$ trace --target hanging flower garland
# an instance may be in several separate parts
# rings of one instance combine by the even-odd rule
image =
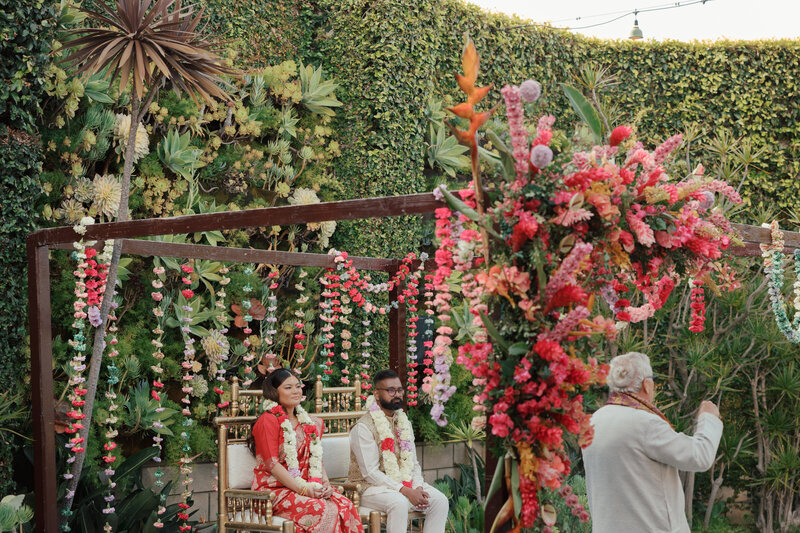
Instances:
[[[157,276],[151,283],[154,290],[150,295],[155,304],[152,311],[157,323],[153,330],[154,338],[150,341],[154,348],[153,356],[157,363],[150,367],[154,374],[152,384],[151,397],[157,402],[156,413],[160,413],[164,411],[161,395],[164,385],[161,377],[164,371],[161,362],[165,356],[162,350],[167,316],[171,301],[169,297],[165,297],[162,291],[164,286],[165,270],[163,266],[158,265],[153,268],[153,273]],[[154,474],[156,487],[164,488],[163,473],[161,466],[161,454],[163,438],[161,431],[164,427],[161,422],[154,421],[153,426],[154,431],[153,444],[160,451],[152,458],[157,464],[157,468]],[[156,520],[152,525],[159,529],[164,527],[163,516],[166,512],[166,503],[167,495],[162,490],[160,494]]]
[[[193,268],[189,262],[180,266],[183,273],[181,280],[185,287],[181,290],[181,294],[187,303],[182,308],[182,323],[180,327],[185,346],[184,351],[184,359],[182,363],[183,371],[183,385],[181,390],[184,395],[181,399],[183,419],[181,423],[183,427],[180,437],[184,442],[182,449],[183,454],[179,460],[179,470],[183,477],[182,481],[183,489],[182,495],[183,501],[178,504],[181,509],[177,516],[184,522],[179,527],[179,531],[188,531],[192,528],[188,523],[189,516],[186,512],[190,506],[188,502],[192,494],[190,487],[192,470],[192,459],[190,455],[191,451],[189,429],[193,424],[190,407],[193,389],[191,382],[194,377],[194,368],[195,350],[193,346],[195,341],[191,336],[191,327],[193,308],[190,303],[191,299],[195,296],[191,288],[192,280],[185,276],[193,273]]]
[[[429,385],[434,371],[432,367],[433,361],[433,330],[435,310],[435,306],[433,300],[434,295],[433,274],[425,274],[424,278],[425,282],[424,302],[425,312],[425,316],[424,323],[425,329],[423,333],[425,339],[431,340],[425,340],[423,345],[425,349],[424,353],[423,364],[424,365],[423,372],[425,376],[423,380],[423,389],[426,393],[430,393]]]
[[[243,332],[249,336],[241,342],[248,350],[246,354],[242,357],[245,362],[243,387],[248,388],[256,377],[252,362],[256,357],[255,353],[251,349],[252,343],[249,337],[252,331],[249,323],[253,320],[250,310],[253,304],[247,295],[254,289],[248,283],[242,289],[246,296],[241,303],[241,310],[245,313],[242,317],[243,325]],[[244,274],[249,276],[253,274],[253,269],[249,267],[244,270]]]
[[[783,251],[785,244],[783,232],[779,228],[777,221],[773,221],[769,226],[762,225],[771,229],[771,244],[761,246],[765,272],[768,277],[768,291],[771,303],[771,307],[778,326],[780,330],[791,343],[800,343],[800,250],[794,250],[794,266],[795,280],[793,288],[793,295],[794,319],[790,321],[783,295],[784,277],[784,255]]]
[[[406,414],[402,409],[395,412],[393,416],[398,417],[397,424],[398,431],[397,436],[400,448],[399,461],[396,452],[397,443],[390,424],[385,415],[372,394],[366,401],[366,408],[372,418],[376,428],[380,442],[381,457],[383,461],[384,471],[389,477],[409,488],[413,486],[413,459],[414,439],[411,424]]]
[[[261,356],[271,362],[269,363],[268,371],[272,371],[274,367],[273,362],[277,359],[277,355],[274,350],[274,339],[277,332],[276,328],[277,318],[277,297],[275,292],[279,286],[278,279],[280,272],[277,270],[272,270],[267,277],[268,284],[267,286],[268,290],[265,300],[266,312],[265,317],[261,324],[262,348],[265,353]]]
[[[368,315],[365,315],[365,319],[361,322],[364,327],[363,339],[361,343],[362,351],[361,353],[362,359],[360,375],[361,379],[361,388],[362,390],[360,395],[362,400],[366,400],[368,392],[372,387],[370,372],[371,345],[369,340],[373,332],[371,328],[371,322]]]
[[[209,378],[213,384],[215,380],[214,392],[218,395],[217,408],[223,409],[229,405],[229,401],[224,401],[225,390],[227,383],[226,375],[227,371],[227,363],[230,346],[226,336],[228,329],[229,317],[225,312],[226,306],[225,301],[226,295],[225,288],[230,282],[230,278],[226,276],[230,270],[226,265],[219,270],[221,277],[219,281],[220,287],[215,293],[216,297],[215,306],[219,313],[215,318],[217,322],[223,326],[221,329],[212,329],[207,337],[201,340],[205,352],[209,358],[208,371]]]
[[[295,330],[292,356],[286,359],[294,373],[298,375],[302,373],[300,365],[305,362],[305,357],[308,347],[306,331],[305,314],[301,307],[308,301],[308,297],[305,293],[306,287],[302,280],[308,274],[304,271],[301,271],[300,276],[301,281],[294,286],[300,292],[297,301],[298,307],[294,312],[296,320],[293,325]]]
[[[452,330],[448,324],[451,318],[450,313],[450,302],[452,297],[448,281],[454,265],[453,258],[453,250],[455,243],[452,238],[452,224],[450,220],[452,213],[448,207],[437,208],[435,212],[436,222],[435,236],[440,239],[440,246],[436,253],[435,258],[437,269],[432,282],[435,291],[434,304],[436,309],[437,317],[441,324],[436,330],[437,334],[434,340],[432,349],[434,373],[429,386],[432,399],[431,418],[440,426],[446,426],[447,420],[443,406],[455,391],[455,387],[450,385],[450,367],[453,361],[450,345],[452,344]]]
[[[321,280],[323,287],[321,294],[320,306],[323,312],[320,318],[326,323],[321,329],[323,333],[323,353],[325,360],[319,365],[323,372],[322,378],[324,382],[328,382],[333,372],[333,359],[335,355],[334,349],[335,343],[334,325],[338,322],[338,314],[340,310],[338,297],[341,294],[336,290],[339,286],[339,276],[334,273],[333,269],[327,269]]]
[[[305,435],[311,438],[308,480],[302,478],[299,464],[296,432],[283,407],[274,401],[266,400],[263,405],[265,410],[273,414],[278,420],[282,429],[283,445],[288,472],[300,486],[313,489],[322,487],[322,446],[318,428],[306,411],[299,405],[295,407],[295,413],[299,422],[303,427]]]
[[[104,494],[104,499],[106,506],[101,512],[107,516],[115,511],[113,504],[115,498],[113,490],[117,484],[110,479],[115,473],[114,464],[118,458],[114,451],[118,445],[113,440],[118,434],[116,427],[119,420],[115,413],[120,406],[116,403],[117,394],[114,390],[114,385],[119,384],[119,371],[114,362],[119,353],[116,347],[118,343],[117,333],[118,329],[116,311],[120,303],[116,299],[112,301],[108,319],[108,330],[110,334],[107,345],[109,347],[106,379],[107,389],[104,396],[109,400],[106,419],[99,422],[105,426],[103,449],[106,453],[102,457],[105,467],[104,472],[109,481]],[[104,272],[108,269],[113,251],[113,242],[106,242],[102,253],[98,258],[98,267],[102,264]],[[111,531],[112,527],[107,521],[104,525],[104,531]]]
[[[72,407],[67,414],[71,420],[70,427],[65,430],[66,434],[73,435],[65,445],[70,452],[66,464],[72,464],[80,454],[85,452],[84,439],[76,433],[84,427],[82,420],[86,417],[81,408],[85,405],[84,397],[86,393],[84,372],[86,368],[85,362],[86,342],[88,335],[86,320],[93,326],[100,324],[99,304],[105,289],[106,265],[95,259],[97,252],[93,247],[94,241],[85,242],[81,241],[72,244],[75,249],[74,257],[78,263],[74,274],[76,278],[74,294],[76,298],[73,304],[73,321],[72,326],[75,331],[72,339],[68,342],[75,352],[70,362],[68,387],[72,388],[68,398]],[[86,233],[86,226],[93,224],[94,220],[90,217],[84,217],[73,229],[82,236]],[[74,476],[67,471],[62,478],[69,480]],[[62,511],[67,518],[64,523],[68,522],[71,511]],[[63,529],[69,532],[69,525],[64,525]],[[74,497],[74,493],[66,496],[70,498]],[[112,241],[106,245],[114,246]]]
[[[418,288],[420,281],[420,276],[409,276],[408,288],[407,307],[408,339],[407,337],[408,366],[409,370],[407,379],[408,383],[407,388],[408,392],[407,399],[408,406],[416,406],[418,395],[418,365],[417,344],[416,339],[418,335],[418,328],[417,323],[419,319],[417,304],[420,302],[418,298],[419,292]],[[421,264],[420,268],[424,268]]]

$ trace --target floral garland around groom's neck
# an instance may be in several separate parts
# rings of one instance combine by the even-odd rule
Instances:
[[[407,487],[412,488],[413,468],[413,457],[414,441],[413,430],[406,414],[402,409],[396,411],[394,415],[397,419],[400,454],[399,462],[395,450],[395,437],[392,432],[391,424],[375,399],[373,394],[367,399],[366,407],[374,422],[380,440],[379,444],[385,472],[389,477]]]

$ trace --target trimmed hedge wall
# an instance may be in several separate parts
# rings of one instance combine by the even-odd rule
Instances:
[[[343,85],[337,94],[345,105],[336,116],[342,155],[335,171],[349,198],[419,192],[428,187],[424,171],[425,128],[424,109],[428,99],[457,94],[453,74],[460,71],[460,55],[465,31],[473,38],[482,58],[480,83],[495,83],[497,88],[533,77],[543,84],[545,108],[557,117],[562,128],[568,129],[570,121],[577,120],[558,87],[558,82],[572,82],[583,66],[608,67],[621,83],[608,94],[628,120],[639,112],[639,136],[654,144],[694,123],[710,133],[725,127],[736,137],[749,136],[756,147],[767,151],[751,169],[742,191],[751,204],[774,203],[783,208],[798,206],[800,163],[800,97],[800,41],[723,41],[711,43],[600,41],[549,28],[506,29],[524,22],[511,16],[491,15],[457,0],[317,0],[288,8],[273,0],[262,0],[248,4],[248,13],[266,14],[262,21],[249,26],[230,21],[237,39],[250,44],[242,50],[242,64],[291,51],[325,66],[327,73]],[[342,224],[337,243],[348,250],[396,255],[417,248],[422,235],[418,225],[400,219]],[[487,100],[487,106],[501,101],[498,89]],[[208,0],[213,8],[219,0]]]
[[[29,394],[25,385],[29,372],[29,358],[26,351],[27,301],[27,284],[25,238],[35,227],[35,216],[32,207],[40,196],[41,151],[38,140],[31,134],[35,132],[35,121],[41,111],[40,101],[44,96],[44,72],[50,46],[49,36],[53,27],[54,3],[41,0],[22,2],[15,0],[0,0],[0,55],[3,59],[0,66],[0,177],[0,288],[3,297],[0,301],[0,392],[9,393],[5,402],[16,400],[16,406],[26,402]],[[0,432],[0,494],[11,494],[14,490],[12,459],[22,443],[11,432]]]

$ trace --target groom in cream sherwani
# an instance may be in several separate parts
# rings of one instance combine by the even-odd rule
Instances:
[[[351,428],[350,437],[351,455],[349,481],[366,486],[361,497],[361,505],[387,514],[386,533],[402,533],[407,531],[408,515],[411,510],[425,513],[423,533],[444,533],[449,505],[447,498],[438,490],[424,482],[416,454],[413,431],[406,415],[402,409],[404,390],[397,374],[391,370],[382,370],[374,376],[374,395],[367,400],[367,413]]]

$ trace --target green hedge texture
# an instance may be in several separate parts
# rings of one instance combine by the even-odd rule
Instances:
[[[17,0],[0,0],[0,79],[0,190],[0,281],[0,291],[3,295],[0,305],[0,390],[11,395],[7,400],[16,400],[18,405],[27,401],[28,391],[20,389],[29,372],[29,361],[26,353],[27,289],[25,237],[35,227],[33,206],[40,195],[41,150],[35,136],[35,120],[40,115],[44,81],[44,67],[47,63],[55,12],[55,3],[42,0],[21,2]],[[0,432],[0,494],[9,494],[15,489],[11,461],[21,442],[9,432]]]
[[[347,198],[420,192],[428,188],[424,158],[426,135],[424,108],[429,99],[450,96],[461,100],[452,75],[460,70],[460,56],[466,32],[472,37],[482,58],[480,84],[494,83],[496,87],[485,102],[486,108],[501,101],[499,87],[534,77],[543,85],[542,107],[557,117],[560,127],[569,131],[576,118],[559,88],[560,81],[575,84],[575,76],[584,66],[607,67],[621,82],[607,94],[627,121],[638,114],[639,137],[654,145],[694,124],[707,131],[706,141],[718,129],[727,129],[735,137],[750,137],[756,147],[766,151],[753,166],[741,192],[752,206],[770,202],[784,208],[797,207],[800,166],[800,92],[797,81],[800,70],[800,41],[722,41],[711,43],[600,41],[549,28],[511,28],[525,22],[509,16],[491,15],[457,0],[317,0],[289,10],[281,1],[261,0],[247,4],[248,13],[275,13],[270,18],[247,27],[230,21],[235,37],[256,47],[243,54],[241,60],[278,57],[287,49],[325,66],[327,74],[342,83],[338,96],[345,104],[336,117],[342,154],[335,171]],[[343,224],[336,243],[352,252],[397,255],[417,247],[422,236],[418,225],[400,219]],[[273,20],[278,24],[262,41],[257,38]],[[291,46],[275,38],[294,39]],[[215,7],[219,0],[207,0]]]

